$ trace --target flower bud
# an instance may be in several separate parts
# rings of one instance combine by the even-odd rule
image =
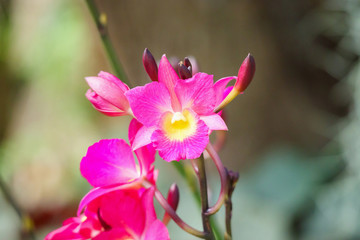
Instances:
[[[167,201],[172,208],[173,208],[175,212],[178,206],[180,195],[178,187],[176,183],[173,183],[169,189],[167,197]],[[170,219],[171,219],[169,215],[165,212],[163,219],[163,223],[166,225],[169,223]]]
[[[231,90],[219,105],[215,108],[214,112],[218,112],[221,110],[228,104],[238,95],[244,91],[248,86],[252,80],[255,72],[255,61],[252,55],[248,54],[248,55],[243,62],[240,67],[236,81],[234,86]]]
[[[158,67],[156,62],[153,56],[150,51],[146,48],[145,49],[143,55],[143,64],[146,71],[152,81],[158,81]]]
[[[192,65],[189,58],[187,57],[185,57],[184,60],[184,64],[190,72],[191,76],[192,74]]]
[[[227,173],[228,189],[228,197],[231,198],[231,196],[239,179],[239,173],[231,170],[229,170],[225,168],[225,169]]]
[[[253,78],[255,71],[255,61],[252,55],[250,54],[248,54],[248,55],[243,62],[240,67],[237,78],[234,88],[237,91],[241,93],[242,92],[247,88]]]
[[[87,90],[86,96],[92,104],[95,109],[106,115],[111,116],[116,116],[127,115],[131,114],[131,111],[128,100],[125,96],[125,92],[130,88],[119,79],[113,75],[109,73],[101,71],[97,77],[86,77],[85,79],[90,87],[91,89]]]
[[[189,68],[189,67],[190,66],[191,67],[192,75],[194,75],[199,72],[200,68],[197,61],[196,62],[196,58],[192,56],[189,56],[185,58],[184,61],[185,65]],[[189,66],[188,66],[185,59],[187,58],[190,64],[190,65]]]
[[[181,79],[187,79],[192,77],[191,73],[187,66],[183,64],[185,63],[181,62],[180,62],[178,66],[179,75]]]

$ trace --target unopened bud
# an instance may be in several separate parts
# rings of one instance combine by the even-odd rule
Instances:
[[[153,56],[150,51],[146,48],[145,49],[143,55],[143,64],[146,71],[152,81],[158,81],[158,67],[156,62]]]
[[[255,61],[252,55],[250,54],[248,54],[248,55],[243,62],[240,67],[237,78],[234,88],[235,89],[239,92],[241,93],[242,92],[246,89],[252,80],[255,72]]]
[[[231,170],[229,170],[225,168],[227,173],[228,185],[229,183],[228,188],[228,194],[231,199],[231,196],[239,179],[239,173]]]
[[[237,78],[236,77],[236,82],[234,86],[230,92],[220,104],[215,108],[214,112],[217,112],[221,110],[228,104],[238,95],[244,91],[248,86],[252,80],[255,72],[255,61],[252,55],[248,54],[248,55],[243,62],[240,67]]]
[[[178,187],[176,183],[173,183],[169,189],[167,197],[167,201],[172,208],[173,208],[175,212],[176,210],[177,209],[180,197],[180,195]],[[166,225],[168,224],[171,218],[170,217],[168,214],[168,213],[165,212],[163,219],[163,223]]]
[[[192,65],[188,57],[185,57],[184,60],[184,64],[190,72],[191,76],[192,74]]]
[[[183,62],[180,62],[178,66],[179,75],[181,79],[187,79],[192,77],[191,73],[187,67],[185,66]]]
[[[236,183],[239,179],[239,172],[231,171],[233,170],[228,170],[227,172],[229,177],[231,181],[231,182]]]

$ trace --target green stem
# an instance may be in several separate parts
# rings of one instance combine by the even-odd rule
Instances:
[[[95,22],[102,41],[104,47],[106,52],[114,71],[118,78],[120,78],[123,82],[127,84],[131,87],[131,85],[127,78],[124,70],[116,54],[113,46],[110,39],[107,26],[107,17],[105,13],[100,13],[94,1],[95,0],[86,0],[87,5],[93,18]]]
[[[174,221],[177,225],[185,231],[197,237],[201,238],[205,238],[205,233],[197,230],[184,222],[176,213],[174,209],[172,208],[164,197],[158,189],[155,189],[155,197],[158,201],[159,203]]]
[[[215,150],[211,144],[212,143],[209,143],[206,148],[206,149],[210,156],[213,160],[216,166],[220,176],[221,187],[219,197],[216,203],[211,207],[209,207],[206,214],[211,215],[215,214],[218,210],[219,211],[223,204],[228,190],[227,177],[227,173],[225,167],[224,167],[220,158]]]
[[[226,229],[224,239],[227,240],[232,240],[232,231],[231,227],[232,209],[232,205],[231,196],[227,196],[225,202],[226,213],[225,218]]]
[[[193,195],[196,202],[198,206],[201,206],[201,199],[199,190],[196,186],[196,180],[193,175],[189,170],[188,166],[184,166],[184,164],[179,162],[175,162],[174,160],[173,165],[178,172],[185,180]]]
[[[196,183],[196,179],[193,174],[190,170],[188,166],[181,162],[179,162],[173,161],[172,163],[174,167],[183,178],[186,182],[190,190],[191,191],[196,203],[200,208],[201,206],[201,199],[200,192],[198,188]],[[219,229],[218,224],[214,218],[210,218],[210,223],[212,227],[214,233],[216,237],[216,239],[221,239],[221,234]]]
[[[199,181],[200,191],[201,196],[202,214],[202,218],[204,231],[206,235],[205,239],[212,240],[216,239],[215,238],[210,222],[210,215],[207,214],[209,206],[208,197],[207,186],[207,182],[205,166],[203,154],[198,158],[198,169],[197,173]]]
[[[226,170],[227,176],[227,184],[228,188],[225,200],[225,206],[226,210],[225,217],[225,221],[226,229],[224,239],[227,240],[232,240],[231,217],[232,219],[232,200],[231,200],[233,192],[235,189],[236,184],[239,178],[239,174],[238,172],[234,172],[230,170]]]
[[[146,188],[154,187],[155,191],[154,194],[156,199],[166,212],[180,228],[189,233],[197,237],[201,238],[205,238],[205,233],[196,229],[192,227],[186,223],[178,216],[176,212],[173,208],[168,202],[162,194],[157,188],[157,186],[150,182],[146,180],[143,180],[142,185]]]

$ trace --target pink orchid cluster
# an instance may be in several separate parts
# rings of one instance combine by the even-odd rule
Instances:
[[[81,175],[94,187],[80,202],[77,216],[66,220],[62,227],[48,234],[45,240],[82,239],[92,239],[96,240],[109,239],[163,240],[170,239],[166,225],[171,218],[184,230],[196,236],[208,239],[208,233],[197,230],[184,223],[175,212],[179,201],[179,191],[175,183],[170,189],[166,200],[156,186],[158,172],[154,167],[156,150],[162,159],[169,161],[200,158],[205,150],[212,157],[220,173],[222,189],[218,200],[214,207],[206,209],[208,215],[217,212],[223,203],[226,194],[230,192],[231,178],[235,183],[237,179],[224,168],[219,157],[209,141],[209,137],[212,131],[229,130],[221,115],[224,107],[247,88],[253,77],[255,69],[255,63],[252,56],[248,55],[240,67],[238,76],[225,77],[213,83],[213,75],[195,71],[188,58],[178,64],[177,73],[164,54],[158,66],[154,58],[146,48],[142,59],[144,66],[152,82],[132,89],[112,74],[105,72],[100,72],[97,77],[87,77],[86,81],[91,88],[87,91],[86,96],[95,109],[108,116],[121,116],[128,115],[133,117],[128,130],[129,145],[124,139],[110,139],[102,140],[89,147],[80,164]],[[154,196],[166,211],[162,221],[157,218],[153,202]],[[235,86],[227,87],[228,83],[236,78]],[[193,163],[195,172],[199,175],[199,168]]]

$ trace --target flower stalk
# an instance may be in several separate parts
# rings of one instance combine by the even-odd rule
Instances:
[[[193,173],[188,170],[190,167],[188,165],[182,164],[179,162],[174,161],[172,163],[175,168],[183,178],[186,182],[188,186],[191,191],[196,203],[200,208],[201,206],[201,199],[200,192],[197,186],[196,185],[195,179]],[[218,225],[218,224],[214,218],[210,218],[210,223],[212,227],[212,229],[217,239],[220,239],[221,235]],[[191,161],[192,167],[196,174],[197,176],[198,168],[196,164],[196,159],[192,160]]]
[[[86,2],[93,19],[95,22],[99,33],[104,47],[107,55],[110,61],[110,63],[117,77],[121,79],[122,81],[130,86],[132,86],[131,85],[127,78],[124,70],[116,54],[113,46],[110,39],[108,31],[107,22],[107,17],[105,13],[100,13],[94,1],[95,0],[86,0]]]
[[[225,221],[226,229],[224,237],[225,240],[231,240],[232,238],[231,222],[232,214],[232,202],[231,198],[237,182],[239,178],[239,173],[231,171],[226,169],[227,175],[228,192],[227,193],[225,199],[225,206],[226,210],[225,217]]]
[[[199,181],[201,198],[202,214],[202,218],[204,231],[206,235],[205,239],[212,240],[216,239],[215,238],[210,222],[210,216],[211,215],[207,214],[209,206],[208,200],[207,181],[205,167],[203,153],[197,160],[198,164],[197,165],[197,174]]]
[[[173,208],[162,194],[157,188],[156,186],[149,182],[145,181],[144,182],[143,184],[145,188],[146,187],[154,186],[155,188],[155,198],[164,209],[166,212],[180,228],[192,235],[201,238],[205,239],[205,233],[196,229],[192,227],[186,223],[181,219]]]
[[[225,168],[221,160],[211,143],[209,143],[206,148],[206,149],[210,156],[213,160],[215,164],[220,176],[221,186],[219,197],[217,201],[214,206],[208,208],[207,212],[205,213],[208,215],[212,215],[216,213],[220,209],[223,204],[224,203],[227,192],[228,187],[227,182],[227,173]]]

